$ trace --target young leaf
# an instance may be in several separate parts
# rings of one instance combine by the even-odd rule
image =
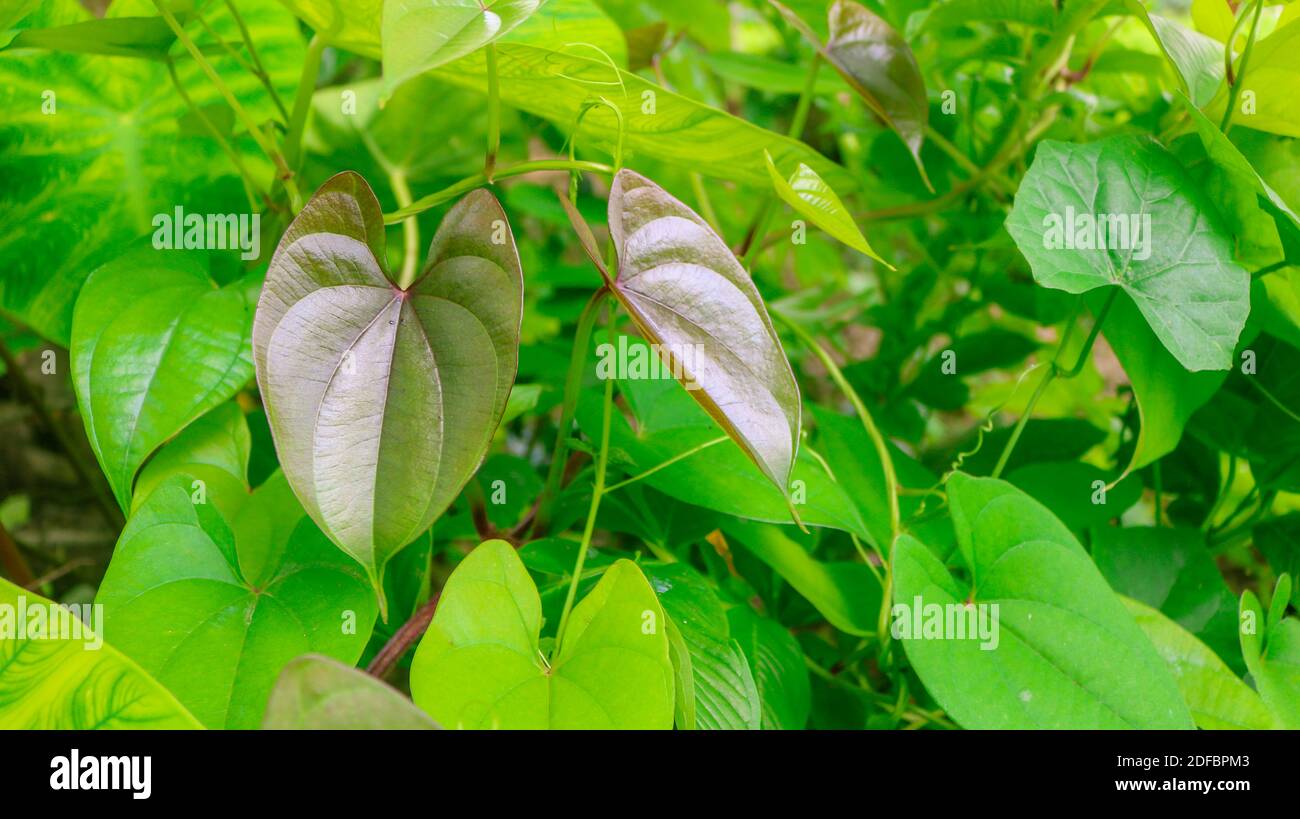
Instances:
[[[205,255],[167,253],[143,243],[92,273],[84,285],[74,315],[70,353],[73,379],[89,442],[123,510],[130,509],[135,473],[152,452],[196,418],[232,397],[253,375],[249,347],[254,283],[241,281],[219,290],[206,273]]]
[[[1284,729],[1300,729],[1300,619],[1293,617],[1266,618],[1258,599],[1251,590],[1242,593],[1239,610],[1240,642],[1245,661],[1261,697]],[[1279,589],[1285,584],[1280,580],[1278,585]]]
[[[545,0],[396,0],[384,0],[382,23],[383,71],[386,91],[390,93],[408,79],[461,58],[493,42],[518,26],[544,4]]]
[[[378,592],[387,560],[443,512],[480,464],[504,410],[516,372],[523,282],[516,249],[505,215],[494,197],[484,189],[471,193],[450,210],[433,239],[427,263],[415,282],[399,286],[387,274],[382,217],[374,194],[362,178],[348,171],[327,181],[288,228],[273,257],[254,322],[253,347],[259,382],[284,474],[312,518],[335,543],[364,566]]]
[[[768,152],[763,152],[776,194],[799,214],[805,217],[839,241],[880,262],[891,270],[896,269],[873,250],[857,226],[848,210],[833,190],[806,164],[800,163],[788,180],[782,177]]]
[[[1185,91],[1199,106],[1208,104],[1222,85],[1225,77],[1223,44],[1213,38],[1164,17],[1149,13],[1140,0],[1124,0],[1124,8],[1139,19],[1148,29],[1156,43],[1176,73]]]
[[[681,367],[684,383],[695,387],[690,393],[788,499],[790,478],[798,446],[801,406],[798,387],[779,339],[752,280],[724,242],[700,216],[645,177],[625,169],[616,176],[609,198],[609,227],[618,255],[618,271],[612,290],[648,340]]]
[[[102,626],[98,623],[75,624],[76,614],[0,578],[0,670],[0,726],[5,729],[76,730],[99,729],[190,729],[202,727],[170,692],[91,629]],[[40,611],[39,637],[33,616]],[[55,635],[55,627],[67,630]]]
[[[813,44],[860,97],[905,143],[927,188],[933,190],[920,155],[928,118],[928,102],[925,84],[915,57],[904,39],[883,19],[853,0],[837,0],[828,11],[829,35],[824,47],[816,33],[790,9],[773,0],[773,5]]]
[[[1250,275],[1232,260],[1232,244],[1218,222],[1217,213],[1175,159],[1154,141],[1119,135],[1085,145],[1048,141],[1042,142],[1016,196],[1006,227],[1031,266],[1036,282],[1046,287],[1079,294],[1105,286],[1119,286],[1132,298],[1158,338],[1187,370],[1228,369],[1249,309]]]
[[[923,545],[907,534],[898,540],[893,558],[895,587],[892,628],[926,689],[955,720],[966,728],[1192,728],[1192,720],[1175,682],[1154,649],[1073,536],[1047,509],[1005,482],[957,473],[946,484],[961,555],[970,580],[959,580]],[[983,605],[987,636],[943,632],[951,611],[969,622]]]
[[[415,702],[443,726],[451,728],[670,728],[673,720],[674,679],[663,612],[654,593],[635,564],[621,559],[606,571],[597,585],[573,610],[561,652],[549,662],[540,649],[541,602],[532,579],[510,544],[496,539],[480,545],[458,565],[444,587],[436,613],[417,650],[411,672],[411,687]]]
[[[274,730],[437,730],[438,725],[397,691],[366,673],[322,655],[308,654],[292,661],[284,667],[271,692],[261,728]]]
[[[1274,719],[1256,692],[1239,679],[1212,650],[1181,626],[1158,611],[1124,596],[1122,601],[1169,666],[1198,727],[1204,730],[1248,729],[1265,730],[1277,727]]]
[[[259,726],[269,693],[282,666],[306,652],[319,652],[353,664],[363,652],[376,616],[375,600],[359,567],[330,544],[302,510],[281,475],[275,475],[250,497],[232,522],[224,519],[217,504],[195,502],[190,476],[173,477],[158,487],[131,517],[118,542],[96,600],[104,605],[107,633],[118,647],[163,683],[208,727],[251,728]]]

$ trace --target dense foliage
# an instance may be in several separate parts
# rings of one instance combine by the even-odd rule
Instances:
[[[1300,2],[1205,0],[732,0],[364,0],[16,0],[0,3],[0,350],[3,354],[0,547],[0,727],[417,728],[1300,728],[1300,370]],[[89,628],[73,627],[48,600],[77,606]]]

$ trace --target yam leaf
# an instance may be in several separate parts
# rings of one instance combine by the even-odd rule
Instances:
[[[707,411],[787,498],[799,440],[801,405],[797,382],[762,300],[751,279],[725,243],[700,216],[647,178],[625,169],[615,177],[609,199],[609,227],[618,256],[618,272],[611,288],[646,338],[670,359],[692,397]]]
[[[1045,140],[1037,148],[1033,162],[1020,187],[1006,225],[1040,285],[1077,294],[1108,286],[1120,286],[1133,300],[1162,344],[1187,370],[1228,369],[1249,310],[1250,274],[1232,260],[1232,242],[1219,222],[1217,211],[1170,153],[1152,140],[1118,135],[1085,145]]]
[[[288,228],[273,257],[254,321],[253,346],[258,378],[282,469],[306,510],[333,542],[363,565],[378,594],[386,562],[445,510],[481,463],[507,402],[517,367],[523,281],[516,248],[503,210],[487,190],[472,191],[450,210],[432,240],[427,263],[413,283],[402,288],[387,273],[382,215],[373,192],[361,176],[346,171],[325,183]]]
[[[895,584],[892,628],[926,689],[959,724],[968,728],[1192,728],[1193,722],[1175,682],[1158,654],[1072,534],[1045,507],[1005,482],[955,473],[946,484],[960,551],[970,579],[960,580],[925,546],[907,534],[898,540],[894,556]],[[982,609],[986,634],[945,632],[945,623],[979,614]],[[939,630],[927,628],[937,615]]]
[[[123,510],[130,509],[134,479],[141,465],[158,447],[204,413],[231,398],[253,376],[249,345],[257,281],[241,281],[219,289],[207,274],[204,254],[159,250],[141,243],[89,275],[74,312],[70,353],[73,381],[89,442]]]
[[[433,619],[418,648],[411,668],[411,688],[416,704],[447,728],[579,728],[668,729],[674,718],[674,673],[663,611],[652,589],[635,563],[622,559],[606,570],[594,589],[573,609],[560,653],[548,661],[538,646],[543,607],[535,585],[511,544],[496,539],[482,543],[460,563],[447,581]]]
[[[362,655],[376,616],[375,600],[359,567],[334,547],[305,514],[279,472],[255,491],[232,520],[225,519],[218,504],[195,502],[190,476],[176,476],[162,483],[132,515],[117,544],[96,600],[104,605],[107,635],[118,647],[170,689],[204,725],[214,728],[254,728],[259,725],[274,681],[284,665],[304,653],[318,652],[352,664]]]

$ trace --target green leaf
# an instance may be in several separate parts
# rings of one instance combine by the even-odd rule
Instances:
[[[948,480],[947,491],[968,580],[959,580],[923,545],[907,534],[899,539],[894,556],[894,632],[926,689],[952,718],[966,728],[1192,728],[1192,721],[1175,682],[1155,650],[1072,535],[1046,508],[1005,482],[957,473]],[[996,623],[996,641],[941,632],[937,636],[921,629],[935,615],[971,618],[970,604],[990,606],[984,612],[986,627]],[[908,622],[919,605],[921,616],[913,631],[902,627]]]
[[[283,4],[315,30],[328,44],[355,52],[379,60],[381,55],[381,21],[386,0],[280,0]]]
[[[725,51],[702,55],[703,62],[722,79],[748,87],[775,94],[800,94],[806,84],[809,66],[782,62],[766,57],[746,53]],[[819,94],[833,94],[847,89],[837,73],[819,72],[813,89]]]
[[[755,680],[745,654],[730,633],[728,617],[716,593],[702,576],[683,563],[643,567],[647,577],[669,619],[680,632],[689,655],[692,678],[694,728],[705,730],[759,729],[761,722],[761,703]]]
[[[1236,630],[1236,600],[1229,590],[1199,530],[1137,527],[1124,528],[1098,527],[1092,531],[1092,554],[1094,562],[1111,587],[1120,594],[1157,609],[1210,648],[1237,672],[1243,671]]]
[[[82,289],[73,318],[72,366],[73,380],[88,439],[123,510],[130,508],[135,473],[158,446],[199,416],[233,396],[253,374],[248,347],[252,325],[252,300],[257,282],[239,282],[217,289],[198,258],[183,252],[177,255],[142,244],[93,272]]]
[[[811,692],[809,676],[803,652],[794,636],[777,622],[760,616],[749,607],[737,606],[727,612],[732,633],[742,649],[753,672],[762,706],[762,728],[769,730],[802,730],[806,725],[811,708]]]
[[[649,486],[680,501],[743,518],[769,522],[792,524],[786,498],[754,462],[725,436],[718,424],[670,377],[659,379],[620,378],[619,391],[635,413],[635,427],[619,412],[611,417],[611,450],[623,453],[633,462],[637,474],[662,466],[641,480]],[[832,527],[870,538],[866,523],[851,497],[827,475],[823,467],[805,450],[800,451],[792,473],[791,486],[802,487],[802,502],[798,506],[800,519],[807,525]],[[581,397],[576,415],[580,428],[594,439],[601,429],[603,391],[586,390]],[[641,340],[628,338],[629,350],[639,345],[647,355],[652,355]]]
[[[251,450],[251,435],[242,411],[236,402],[226,402],[192,423],[159,450],[148,462],[137,477],[135,493],[132,500],[132,513],[165,480],[176,475],[187,475],[203,483],[205,491],[227,519],[232,519],[248,498],[249,486],[246,472]]]
[[[73,319],[71,357],[73,380],[90,444],[123,510],[130,508],[134,478],[141,464],[163,443],[201,415],[232,397],[252,376],[252,362],[248,351],[255,283],[241,281],[220,289],[209,278],[201,259],[190,253],[155,250],[150,244],[141,244],[91,274],[83,287]]]
[[[544,0],[384,0],[382,34],[383,70],[386,93],[390,93],[408,79],[466,56],[495,41],[518,26],[544,4]]]
[[[700,216],[645,177],[624,169],[616,177],[609,196],[609,226],[618,257],[618,272],[611,288],[645,337],[672,366],[689,393],[787,497],[799,439],[801,406],[797,382],[762,300],[751,279],[724,242]]]
[[[465,196],[447,215],[433,239],[426,264],[414,283],[400,287],[387,272],[382,216],[373,193],[361,176],[345,171],[322,186],[288,228],[272,260],[253,326],[253,348],[259,382],[283,470],[306,510],[333,542],[363,565],[378,592],[386,562],[444,511],[480,464],[503,412],[516,373],[523,284],[518,257],[504,212],[491,194],[483,189]]]
[[[1253,92],[1253,107],[1247,110],[1243,107],[1243,101],[1239,96],[1233,122],[1256,130],[1293,137],[1300,137],[1300,115],[1294,107],[1294,90],[1300,82],[1300,19],[1287,24],[1256,43],[1246,69],[1245,82],[1248,89]],[[1209,110],[1222,113],[1226,106],[1227,90],[1221,90]]]
[[[1206,730],[1222,730],[1235,729],[1266,730],[1276,727],[1273,718],[1258,695],[1235,675],[1212,650],[1182,627],[1156,610],[1129,598],[1121,598],[1139,625],[1168,665],[1199,728]]]
[[[1212,100],[1225,79],[1224,47],[1222,43],[1197,31],[1189,29],[1174,21],[1148,12],[1138,0],[1125,0],[1124,7],[1145,25],[1179,79],[1185,92],[1194,100],[1197,106],[1204,106]]]
[[[834,627],[854,636],[872,636],[877,634],[882,592],[880,583],[865,564],[854,562],[825,562],[815,559],[803,544],[787,535],[780,528],[736,520],[724,521],[721,528],[727,537],[735,540],[772,569],[813,605]]]
[[[690,651],[680,630],[671,618],[666,618],[666,630],[674,677],[674,726],[679,730],[696,730],[695,708],[694,674],[691,664]]]
[[[114,647],[103,642],[100,618],[91,612],[90,623],[79,622],[76,613],[0,578],[0,727],[12,730],[162,729],[202,728],[170,692]]]
[[[370,675],[325,656],[310,654],[291,661],[284,667],[272,690],[262,723],[262,729],[279,730],[429,730],[439,728],[437,724],[396,690]]]
[[[1232,260],[1232,244],[1218,223],[1217,214],[1176,160],[1155,142],[1125,135],[1083,145],[1044,140],[1038,147],[1033,162],[1018,191],[1006,226],[1030,265],[1038,284],[1077,294],[1108,286],[1120,286],[1133,300],[1163,345],[1189,370],[1228,369],[1249,309],[1249,274]]]
[[[929,113],[925,83],[914,55],[904,39],[882,18],[853,0],[837,0],[828,11],[829,36],[823,46],[817,34],[790,9],[777,2],[773,2],[787,20],[800,31],[864,101],[905,143],[927,188],[933,190],[920,155]]]
[[[778,196],[798,213],[842,243],[882,263],[891,270],[896,269],[873,250],[857,226],[848,210],[833,190],[807,165],[800,163],[787,181],[778,171],[770,155],[765,150],[764,155],[772,182]]]
[[[166,60],[170,48],[177,38],[162,16],[157,17],[93,19],[49,28],[31,28],[22,30],[3,48],[42,48],[58,51],[160,60]]]
[[[1246,590],[1242,596],[1239,609],[1241,649],[1252,678],[1261,697],[1283,728],[1294,730],[1300,728],[1300,619],[1289,617],[1266,620],[1258,599],[1252,591]]]
[[[107,633],[118,647],[164,684],[209,728],[255,728],[259,723],[279,669],[303,653],[318,652],[352,664],[361,656],[376,617],[375,599],[359,566],[336,549],[303,513],[282,475],[277,473],[251,496],[234,519],[227,522],[216,504],[193,504],[189,476],[173,477],[158,487],[132,515],[117,544],[96,601],[104,605]]]
[[[670,728],[673,720],[674,679],[663,612],[654,593],[635,564],[621,559],[608,569],[594,589],[573,609],[563,647],[549,663],[539,648],[541,604],[536,587],[510,544],[496,539],[479,545],[454,571],[444,587],[436,613],[417,650],[410,676],[415,702],[443,726],[461,728]]]
[[[1212,397],[1226,379],[1226,371],[1189,372],[1161,341],[1131,298],[1122,294],[1115,297],[1103,326],[1103,334],[1127,376],[1138,406],[1140,428],[1125,475],[1149,465],[1175,450],[1192,415]],[[1104,297],[1098,292],[1088,296],[1094,313],[1100,312]]]
[[[1196,133],[1218,176],[1222,178],[1221,189],[1241,192],[1245,201],[1244,213],[1231,208],[1222,209],[1229,224],[1239,236],[1249,233],[1251,222],[1261,218],[1261,212],[1273,218],[1282,245],[1300,242],[1300,218],[1282,197],[1268,184],[1236,146],[1222,132],[1218,127],[1184,96],[1184,107],[1195,129]]]
[[[603,106],[592,109],[583,120],[578,145],[596,148],[612,156],[622,132],[625,162],[636,162],[642,157],[657,160],[683,169],[760,188],[770,185],[762,154],[766,149],[780,167],[805,163],[841,194],[860,188],[859,179],[802,142],[768,130],[719,109],[701,103],[623,69],[625,45],[620,31],[596,9],[578,0],[550,0],[543,9],[496,45],[501,103],[544,118],[568,132],[581,109],[597,96],[619,108],[622,122]],[[485,93],[487,86],[486,61],[481,51],[435,71],[442,80]]]
[[[1120,516],[1140,500],[1142,493],[1141,482],[1135,477],[1124,478],[1111,487],[1112,476],[1105,471],[1091,464],[1074,461],[1062,462],[1043,462],[1025,465],[1008,474],[1006,480],[1048,508],[1072,531],[1077,533]]]
[[[16,317],[48,340],[69,347],[76,293],[90,272],[120,255],[128,243],[152,232],[151,220],[182,205],[187,213],[247,214],[249,205],[233,166],[208,134],[186,130],[187,107],[170,82],[165,65],[150,60],[112,60],[98,56],[56,52],[0,51],[0,104],[8,113],[0,125],[0,210],[25,229],[0,235],[0,311]],[[283,98],[292,98],[303,62],[303,44],[292,16],[273,0],[242,0],[239,7],[272,82]],[[206,55],[239,101],[258,122],[272,118],[275,110],[262,83],[225,53]],[[177,74],[200,109],[221,99],[196,64],[184,55],[176,61]],[[91,18],[75,0],[46,0],[30,19],[32,26],[55,26]],[[107,18],[157,14],[149,0],[115,0],[108,9]],[[239,32],[223,4],[207,15],[214,31],[227,40],[239,41]],[[272,166],[245,139],[236,143],[252,173],[268,179]]]

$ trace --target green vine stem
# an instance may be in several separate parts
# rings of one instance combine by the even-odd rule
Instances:
[[[559,494],[568,448],[567,439],[572,426],[583,378],[583,374],[590,342],[601,305],[610,294],[607,288],[603,287],[594,294],[585,307],[579,319],[575,333],[574,346],[566,379],[563,403],[546,484],[540,501],[538,514],[534,525],[537,533],[544,533],[549,523],[551,508]]]
[[[1226,79],[1230,86],[1228,102],[1220,127],[1225,136],[1230,131],[1239,93],[1245,78],[1248,62],[1256,40],[1259,21],[1264,3],[1263,0],[1255,0],[1253,7],[1253,17],[1247,43],[1242,56],[1240,68],[1237,72],[1233,72],[1232,59],[1232,48],[1241,24],[1245,19],[1250,10],[1244,11],[1235,24],[1225,48],[1225,69]]]
[[[553,656],[559,656],[585,562],[593,534],[599,507],[604,491],[607,467],[612,410],[614,378],[608,378],[605,383],[602,411],[601,436],[597,456],[591,501],[571,580],[558,625]],[[614,343],[614,307],[612,302],[608,312],[607,327],[610,343]]]
[[[384,215],[385,224],[394,224],[408,217],[416,215],[493,181],[537,172],[554,171],[580,171],[612,176],[615,170],[609,165],[603,163],[557,159],[527,161],[496,170],[491,181],[483,172],[467,177],[439,191],[416,200],[409,206]]]
[[[286,124],[290,117],[261,60],[249,31],[233,0],[225,0],[225,4],[238,27],[243,41],[247,47],[252,63],[252,71],[258,78],[266,89]]]
[[[166,6],[162,0],[153,0],[162,17],[182,44],[214,85],[262,151],[275,165],[278,175],[296,210],[300,209],[301,196],[297,189],[293,174],[280,150],[267,138],[218,73]]]
[[[487,147],[484,168],[484,176],[489,183],[493,181],[500,140],[500,100],[497,51],[494,43],[489,43],[485,49],[487,77],[488,109],[487,114]]]
[[[1014,428],[991,474],[992,478],[1000,478],[1036,405],[1048,387],[1056,378],[1071,379],[1075,377],[1081,372],[1087,361],[1105,320],[1120,291],[1118,287],[1112,287],[1093,324],[1092,328],[1079,353],[1074,364],[1067,370],[1060,366],[1059,359],[1069,341],[1074,324],[1073,320],[1068,326],[1052,361],[1036,387]]]
[[[257,211],[266,195],[252,176],[239,153],[221,133],[206,114],[195,104],[176,74],[174,61],[170,58],[165,61],[169,77],[175,89],[188,108],[202,124],[232,162],[238,171],[251,209]]]
[[[315,89],[316,82],[325,45],[324,39],[318,32],[312,38],[308,46],[294,101],[293,109],[289,119],[289,126],[284,140],[286,160],[291,167],[297,167],[301,157],[301,145]],[[300,210],[300,206],[296,206],[295,211]]]
[[[898,482],[891,454],[886,441],[865,404],[844,376],[829,354],[811,334],[791,318],[779,312],[773,311],[794,333],[808,350],[813,353],[827,370],[836,385],[852,405],[876,451],[881,463],[890,515],[890,537],[889,552],[892,553],[893,542],[901,532]]]
[[[413,216],[403,220],[404,255],[397,285],[404,290],[410,287],[415,280],[420,251],[419,225],[417,217]],[[411,202],[411,195],[405,171],[394,168],[387,173],[399,207],[409,206]]]

